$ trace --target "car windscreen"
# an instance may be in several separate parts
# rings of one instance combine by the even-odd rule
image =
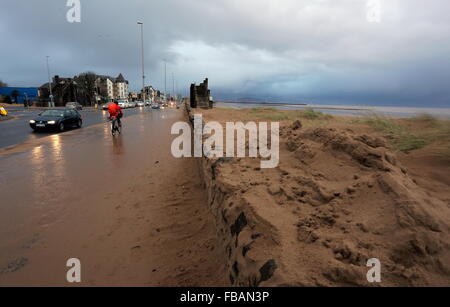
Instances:
[[[64,115],[64,111],[56,110],[47,110],[43,112],[39,115],[44,116],[52,116],[63,117]]]

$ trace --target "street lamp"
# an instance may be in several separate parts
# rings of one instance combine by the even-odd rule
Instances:
[[[140,21],[138,21],[137,24],[141,26],[141,42],[142,60],[142,89],[143,99],[144,105],[146,100],[145,85],[145,76],[144,51],[144,23]]]
[[[167,102],[167,61],[168,60],[164,59],[164,72],[165,70],[164,77],[164,98],[166,104]]]
[[[49,66],[49,57],[51,56],[46,56],[47,62],[48,81],[49,89],[49,94],[50,98],[49,107],[54,107],[53,95],[52,90],[51,78]]]
[[[25,108],[28,108],[28,94],[25,92],[24,91],[25,100],[24,104]]]

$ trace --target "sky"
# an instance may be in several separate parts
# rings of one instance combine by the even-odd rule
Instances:
[[[67,0],[0,0],[0,79],[12,86],[39,86],[47,81],[46,56],[50,56],[50,69],[53,76],[70,77],[86,71],[115,76],[121,73],[130,81],[130,90],[139,91],[142,83],[139,20],[144,22],[144,38],[146,85],[152,85],[164,91],[164,58],[167,62],[167,91],[175,90],[187,96],[191,83],[200,83],[208,76],[214,100],[244,101],[302,102],[322,104],[450,107],[450,0],[379,0],[380,8],[379,22],[370,22],[368,3],[378,0],[97,0],[81,0],[81,22],[69,23],[66,17],[68,11]]]

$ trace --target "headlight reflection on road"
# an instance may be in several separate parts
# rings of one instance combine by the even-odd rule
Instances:
[[[51,170],[53,178],[57,180],[56,187],[57,185],[60,189],[60,185],[66,182],[64,179],[66,175],[66,166],[64,154],[63,147],[61,140],[61,135],[57,134],[52,136],[51,137],[51,151],[50,155],[52,158],[50,164],[48,166]]]
[[[38,147],[34,147],[31,154],[32,155],[32,159],[31,160],[33,164],[40,164],[40,163],[42,160],[42,146],[36,146]]]
[[[52,136],[51,137],[52,150],[52,154],[55,158],[59,158],[61,154],[62,150],[61,141],[61,136],[59,135],[54,135]]]
[[[103,139],[110,139],[111,137],[111,123],[109,122],[105,122],[105,125],[103,125]]]
[[[40,195],[38,194],[42,191],[38,188],[44,184],[47,177],[47,170],[44,164],[43,145],[32,148],[34,149],[31,152],[31,157],[30,161],[32,166],[31,172],[32,182],[31,189],[34,195],[33,199],[39,199]]]

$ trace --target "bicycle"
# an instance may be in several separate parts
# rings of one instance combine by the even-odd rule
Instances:
[[[118,124],[118,120],[117,118],[113,118],[111,121],[110,119],[111,123],[111,132],[114,137],[117,134],[115,133],[121,134],[121,128]]]

